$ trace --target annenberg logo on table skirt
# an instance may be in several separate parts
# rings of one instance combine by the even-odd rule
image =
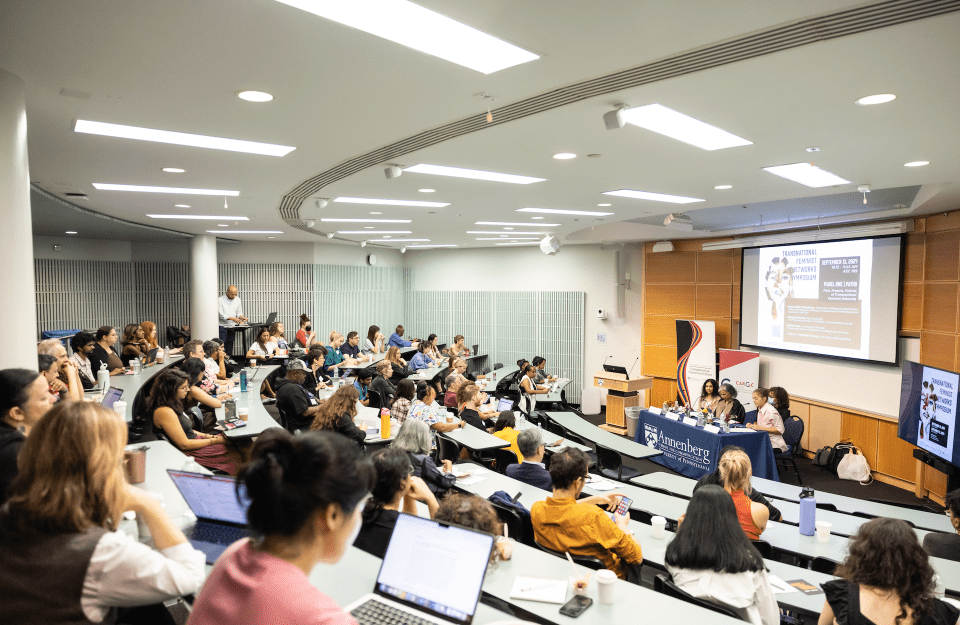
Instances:
[[[658,448],[658,431],[655,425],[649,424],[645,424],[645,444],[655,449]]]
[[[667,456],[684,463],[708,471],[713,471],[710,450],[693,444],[689,439],[679,440],[667,436],[654,425],[645,423],[645,444],[661,451]]]

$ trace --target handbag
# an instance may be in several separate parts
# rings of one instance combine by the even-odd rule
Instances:
[[[857,447],[851,444],[852,449],[842,457],[837,467],[837,475],[842,479],[857,481],[862,485],[867,485],[873,481],[869,464],[864,456]]]

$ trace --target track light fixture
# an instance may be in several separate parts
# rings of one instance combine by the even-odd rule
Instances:
[[[623,115],[623,111],[629,106],[625,104],[618,104],[615,109],[604,114],[603,119],[605,126],[607,130],[614,130],[622,128],[626,122]]]

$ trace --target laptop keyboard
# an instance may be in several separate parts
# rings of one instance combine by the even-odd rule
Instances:
[[[374,599],[371,599],[353,609],[350,613],[360,625],[435,625],[434,622],[416,616],[409,612],[381,602]]]
[[[248,531],[243,528],[228,526],[216,525],[202,522],[198,522],[195,526],[191,534],[191,539],[197,541],[225,545],[229,545],[248,535]]]

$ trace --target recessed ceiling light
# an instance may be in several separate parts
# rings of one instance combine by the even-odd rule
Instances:
[[[433,244],[429,245],[408,245],[407,248],[443,248],[458,247],[458,244]]]
[[[909,167],[917,167],[924,166],[929,164],[929,161],[912,161],[914,162],[909,162],[904,164],[904,166]]]
[[[531,224],[520,222],[499,222],[481,221],[479,222],[475,222],[475,225],[500,226],[512,226],[529,227]],[[553,227],[560,226],[560,224],[555,224],[541,223],[535,225],[539,227]],[[543,219],[542,215],[541,217],[533,217],[533,219]]]
[[[718,185],[714,187],[714,188],[718,190],[722,190],[731,189],[733,185]]]
[[[240,98],[246,101],[262,103],[274,100],[274,96],[266,92],[251,90],[247,90],[245,91],[241,91],[236,95]]]
[[[597,206],[600,207],[608,207],[612,205],[611,203],[598,203]]]
[[[206,233],[221,234],[282,234],[282,231],[260,230],[207,230]]]
[[[494,234],[498,235],[509,236],[500,231],[467,231],[467,234]],[[512,233],[513,236],[524,235],[540,235],[545,233],[538,231],[526,231],[522,232],[518,232]]]
[[[793,164],[761,168],[768,172],[799,183],[809,187],[816,188],[849,183],[851,182],[832,173],[815,166],[809,163],[796,163]]]
[[[347,2],[337,2],[314,0],[277,0],[283,3],[316,15],[486,74],[538,59],[539,56],[488,34],[406,0],[351,0]]]
[[[381,215],[382,213],[383,212],[379,212],[373,211],[369,213],[372,215]]]
[[[544,213],[549,214],[575,215],[596,216],[605,216],[612,215],[615,213],[605,212],[583,211],[556,209],[538,208],[523,208],[516,211],[517,212]]]
[[[228,224],[217,224],[218,227],[224,228],[229,227]]]
[[[380,239],[370,239],[376,241],[381,241],[389,239],[391,240],[389,242],[405,243],[406,242],[429,242],[431,239],[421,238],[395,238],[388,236],[384,236]]]
[[[185,173],[185,170],[180,168],[166,167],[168,168],[163,168],[162,171],[169,173]]]
[[[424,188],[422,189],[417,190],[422,193],[434,193],[435,191],[435,189]]]
[[[68,234],[73,235],[77,234],[77,231],[66,231],[65,234]]]
[[[209,215],[174,215],[148,214],[145,216],[156,219],[183,219],[206,220],[232,220],[236,221],[245,220],[243,221],[250,220],[244,216]]]
[[[866,96],[856,100],[856,103],[860,105],[871,105],[889,102],[897,98],[895,94],[877,94],[876,95]]]
[[[622,189],[617,191],[603,192],[608,195],[663,202],[681,204],[700,202],[706,201],[702,199],[687,197],[626,189]]]
[[[530,237],[516,236],[509,237],[506,235],[501,235],[498,237],[478,237],[474,240],[481,241],[492,240],[499,241],[505,238],[509,238],[511,240],[521,239],[526,240],[539,240],[541,237],[535,236]]]
[[[373,226],[366,226],[363,228],[368,229],[372,229],[375,227]]]
[[[379,219],[357,218],[321,218],[320,222],[341,222],[364,223],[411,223],[411,220],[407,219]]]
[[[273,236],[268,236],[267,239],[274,239],[277,237]]]
[[[424,164],[419,164],[414,166],[405,168],[404,172],[420,173],[453,177],[502,182],[516,184],[529,184],[544,181],[545,179],[509,174],[444,166]]]
[[[558,153],[553,155],[553,159],[563,160],[567,160],[571,159],[576,158],[576,154],[572,153],[568,153],[564,152],[565,153]]]
[[[449,203],[418,201],[383,199],[348,197],[338,197],[332,201],[339,203],[367,204],[380,205],[393,205],[402,206],[425,207],[447,207]]]
[[[512,230],[515,228],[511,227],[505,227],[504,230]]]
[[[536,220],[540,220],[545,218],[542,216],[536,216],[531,218],[531,219]]]
[[[153,129],[84,120],[78,120],[75,125],[75,132],[188,146],[282,157],[296,149],[295,147],[224,138]]]
[[[191,208],[191,206],[190,205],[180,204],[176,204],[178,205],[174,205],[174,207],[181,208]]]
[[[739,146],[752,145],[752,142],[716,127],[658,104],[650,105],[622,110],[623,118],[627,122],[701,148],[709,151]]]
[[[200,189],[169,187],[146,186],[117,184],[93,183],[94,187],[99,190],[140,192],[155,193],[165,193],[220,196],[239,196],[239,191],[233,190],[205,189]]]
[[[497,243],[494,245],[501,246],[509,246],[532,245],[539,245],[538,240],[533,242],[513,242]]]
[[[381,238],[386,239],[388,239],[393,238],[389,235],[385,235]]]
[[[382,231],[366,232],[366,230],[361,230],[359,231],[338,231],[338,234],[409,234],[413,231]]]

